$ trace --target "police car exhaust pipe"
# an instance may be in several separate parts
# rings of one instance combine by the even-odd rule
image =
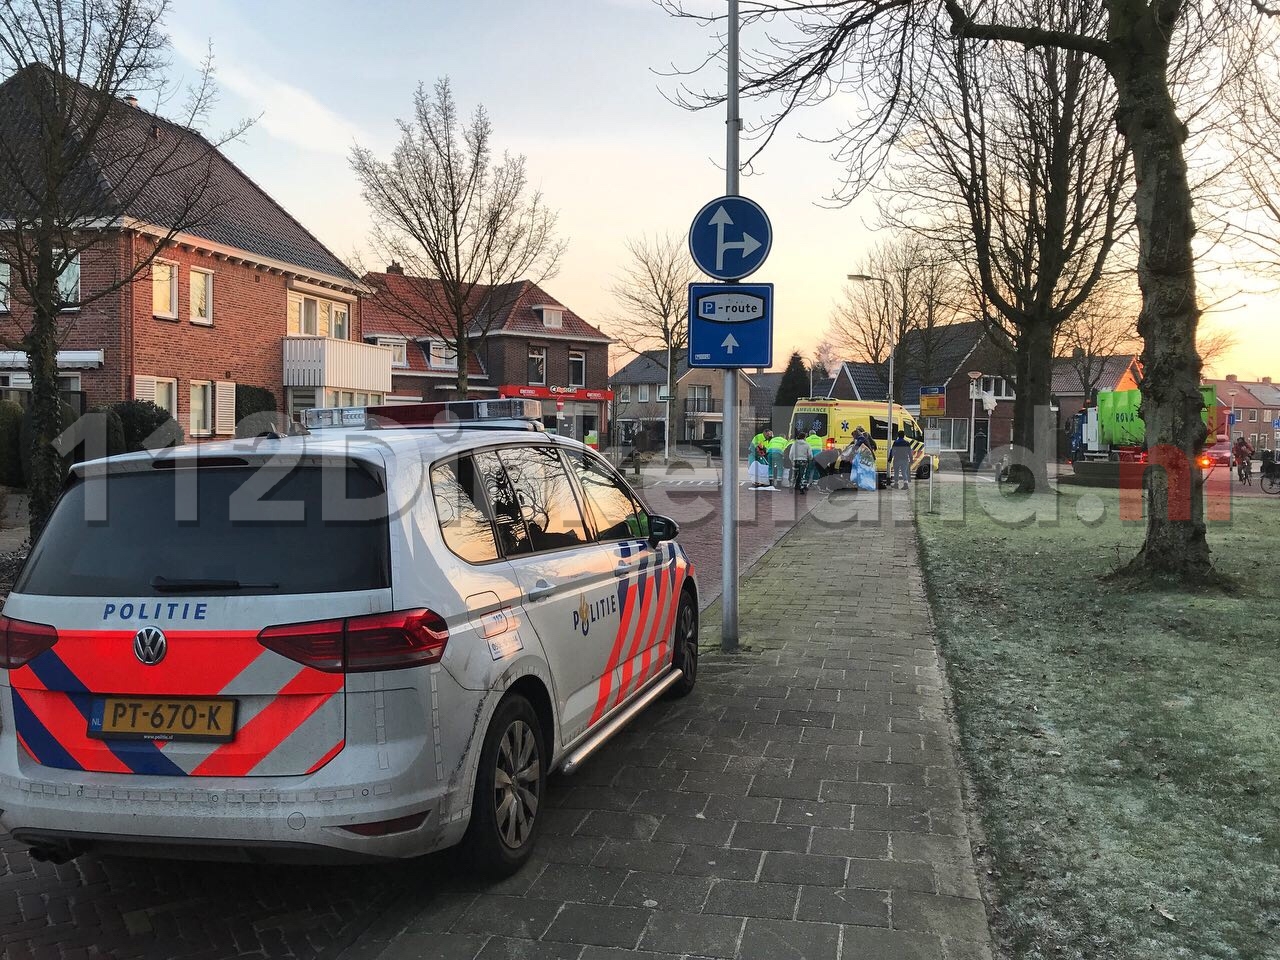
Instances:
[[[609,741],[637,715],[645,709],[683,677],[683,670],[674,668],[651,686],[638,698],[594,733],[590,738],[570,752],[560,766],[561,772],[567,775],[573,774],[583,762]]]

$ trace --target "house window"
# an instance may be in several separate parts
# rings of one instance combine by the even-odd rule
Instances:
[[[569,350],[569,387],[585,387],[585,375],[586,359],[585,352],[581,351]]]
[[[1258,413],[1257,409],[1249,409],[1249,422],[1257,422],[1258,418]]]
[[[542,320],[544,327],[550,329],[560,329],[563,325],[563,313],[561,309],[550,307],[541,307]]]
[[[407,343],[402,340],[383,338],[377,338],[376,343],[390,348],[392,352],[392,367],[408,367],[407,352]]]
[[[190,275],[190,296],[191,322],[199,324],[212,325],[213,319],[214,275],[209,271],[197,269],[192,269]]]
[[[190,433],[194,436],[209,436],[212,432],[212,384],[208,381],[190,381]]]
[[[343,304],[290,292],[287,303],[287,331],[289,335],[320,336],[350,339],[349,306]]]
[[[660,384],[656,385],[656,397],[659,402],[666,402],[669,398],[669,393],[668,386],[665,382]]]
[[[172,378],[154,378],[154,403],[167,411],[176,418],[177,412],[177,380]]]
[[[10,308],[10,293],[11,271],[10,265],[6,262],[0,261],[0,312],[8,312]]]
[[[58,278],[58,292],[61,303],[65,305],[71,305],[69,309],[78,309],[81,296],[80,287],[80,257],[77,253],[67,264]]]
[[[458,366],[458,358],[456,349],[449,343],[439,340],[431,340],[429,347],[429,361],[432,368],[437,369],[456,370]]]
[[[940,449],[950,451],[967,451],[969,443],[968,436],[968,421],[964,419],[944,419],[936,420],[940,434]]]
[[[1249,441],[1250,445],[1256,448],[1257,444],[1257,434],[1250,434]]]
[[[152,262],[153,312],[153,316],[169,319],[177,319],[178,311],[176,265],[167,261],[156,260]]]
[[[638,387],[638,402],[643,403],[649,402],[650,398],[650,384],[640,384]]]
[[[59,374],[57,378],[58,387],[59,391],[79,391],[81,388],[81,374]]]
[[[546,348],[530,346],[528,352],[528,372],[527,380],[530,385],[546,385]]]
[[[981,383],[981,391],[985,393],[992,393],[996,399],[1011,400],[1015,398],[1013,385],[1004,378],[996,377],[983,377]]]
[[[631,385],[623,385],[619,387],[618,394],[618,402],[624,404],[631,403]]]

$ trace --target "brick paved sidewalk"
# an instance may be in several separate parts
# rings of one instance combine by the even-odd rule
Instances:
[[[838,507],[826,501],[784,538],[741,585],[744,651],[731,657],[707,654],[695,695],[653,708],[573,777],[554,780],[538,858],[500,888],[479,891],[440,874],[424,882],[344,955],[350,959],[652,960],[711,957],[741,960],[966,960],[990,957],[989,931],[966,830],[950,728],[905,494],[858,499],[862,510],[879,506],[899,515],[857,522],[831,520]],[[718,604],[703,617],[706,642],[718,644]]]

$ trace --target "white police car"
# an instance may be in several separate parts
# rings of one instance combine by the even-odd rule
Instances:
[[[693,569],[675,541],[676,523],[648,513],[633,490],[604,460],[581,444],[533,430],[537,410],[515,400],[370,408],[370,427],[177,448],[78,465],[0,616],[0,823],[42,859],[64,860],[86,850],[146,855],[283,860],[411,857],[465,841],[473,861],[492,874],[513,870],[528,857],[538,832],[548,773],[571,770],[660,694],[687,695],[696,680],[698,608]],[[363,419],[350,411],[312,411],[312,425]]]

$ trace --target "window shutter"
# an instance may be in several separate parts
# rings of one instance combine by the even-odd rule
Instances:
[[[222,435],[234,434],[236,425],[235,418],[235,397],[236,383],[232,381],[217,381],[215,385],[215,402],[214,433]]]
[[[135,376],[135,399],[144,401],[155,402],[156,398],[156,381],[154,377],[146,376]]]

